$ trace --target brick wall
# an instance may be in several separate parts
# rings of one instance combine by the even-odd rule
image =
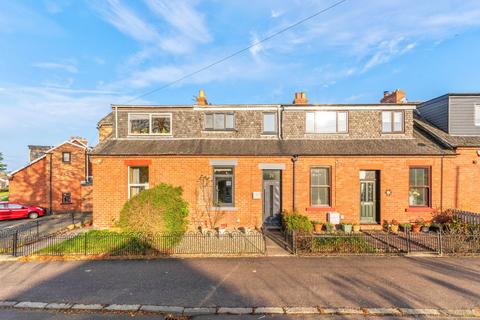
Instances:
[[[309,216],[313,220],[325,220],[327,211],[337,211],[344,215],[346,220],[358,223],[360,214],[360,193],[359,170],[380,170],[380,221],[396,219],[401,222],[408,222],[419,218],[430,219],[433,211],[449,208],[455,201],[455,194],[451,185],[452,167],[455,162],[454,158],[444,158],[444,175],[442,187],[442,157],[300,157],[297,163],[296,180],[296,206],[298,211]],[[204,218],[204,206],[199,199],[199,189],[197,181],[202,174],[211,177],[212,169],[209,160],[216,159],[235,159],[239,162],[235,168],[235,210],[223,212],[221,223],[226,223],[228,228],[244,226],[259,227],[262,223],[262,200],[254,200],[251,195],[255,191],[262,192],[262,172],[258,167],[258,163],[283,163],[286,167],[282,174],[283,188],[282,197],[283,209],[292,210],[292,165],[289,157],[173,157],[150,157],[150,186],[163,182],[183,187],[184,197],[190,204],[190,218],[192,225],[201,223]],[[104,157],[94,156],[92,162],[95,185],[93,192],[94,224],[99,227],[109,227],[118,219],[119,213],[128,197],[127,166],[124,161],[145,158]],[[432,184],[431,209],[411,210],[408,205],[409,181],[409,166],[426,166],[431,168]],[[331,166],[332,183],[331,190],[331,209],[315,209],[310,207],[310,170],[312,166]],[[479,211],[480,207],[477,200],[473,200],[475,187],[469,187],[459,201],[464,201],[469,209]],[[461,188],[467,188],[467,176],[464,171],[469,169],[457,163],[461,168]],[[473,156],[468,153],[465,158]],[[387,195],[387,189],[392,193]]]
[[[52,151],[51,155],[52,163],[52,207],[54,213],[77,211],[90,207],[91,212],[91,203],[88,203],[88,190],[82,191],[81,183],[85,178],[85,150],[65,143]],[[50,190],[50,155],[46,155],[46,157],[36,162],[14,174],[10,183],[10,188],[9,197],[10,201],[33,205],[37,205],[45,208],[49,208]],[[71,192],[71,204],[62,204],[62,193]],[[62,162],[62,152],[71,152],[71,163],[65,163]]]

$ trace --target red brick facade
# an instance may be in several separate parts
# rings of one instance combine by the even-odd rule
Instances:
[[[52,209],[53,213],[70,212],[79,212],[92,211],[92,204],[91,200],[92,192],[92,185],[82,185],[86,178],[86,148],[79,144],[66,142],[53,149],[47,154],[33,162],[29,165],[22,169],[13,173],[10,179],[9,198],[10,201],[24,204],[35,205],[50,209],[50,190],[52,195],[51,200]],[[62,195],[66,193],[70,193],[71,203],[62,203]],[[63,155],[64,151],[70,153],[70,162],[63,162]]]
[[[359,222],[360,214],[360,189],[359,174],[360,170],[378,170],[380,174],[379,204],[380,210],[380,221],[396,219],[401,222],[409,222],[418,218],[431,219],[433,212],[452,208],[458,208],[480,212],[480,202],[476,193],[480,179],[480,166],[476,149],[458,149],[458,155],[447,156],[409,157],[398,156],[380,157],[300,157],[296,163],[296,191],[295,200],[296,208],[300,213],[308,215],[311,219],[325,221],[327,211],[337,211],[343,215],[345,221]],[[281,163],[285,165],[282,175],[282,209],[291,211],[293,203],[292,198],[293,174],[291,157],[199,157],[189,156],[123,157],[93,156],[92,165],[95,182],[93,193],[94,223],[97,227],[111,227],[118,218],[121,208],[128,199],[128,164],[137,161],[148,164],[149,170],[149,183],[150,187],[162,182],[183,187],[184,197],[190,204],[190,218],[192,229],[205,221],[205,206],[199,196],[199,176],[212,176],[211,160],[226,159],[237,160],[234,176],[234,210],[222,212],[221,224],[226,224],[229,229],[237,228],[242,226],[257,227],[262,226],[262,199],[254,199],[253,192],[262,192],[262,170],[258,168],[260,163]],[[429,167],[431,171],[431,205],[427,208],[410,208],[408,200],[409,194],[409,169],[413,166]],[[331,208],[311,208],[310,203],[310,168],[319,166],[331,167]]]

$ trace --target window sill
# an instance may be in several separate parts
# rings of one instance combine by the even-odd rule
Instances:
[[[61,203],[61,205],[70,205],[74,204],[71,202],[69,203]]]
[[[236,207],[212,207],[210,208],[209,209],[209,210],[214,211],[238,211],[238,208]]]
[[[200,132],[205,133],[230,133],[237,132],[237,130],[235,129],[225,129],[221,130],[203,130]]]
[[[405,209],[405,212],[426,212],[430,213],[436,211],[433,208],[429,207],[409,207]]]
[[[331,207],[307,207],[306,209],[307,211],[318,212],[322,212],[335,211],[335,208]]]

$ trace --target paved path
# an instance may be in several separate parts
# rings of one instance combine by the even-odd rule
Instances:
[[[0,232],[6,232],[9,230],[15,230],[13,229],[23,230],[32,228],[36,233],[36,223],[38,220],[39,226],[39,234],[48,234],[53,233],[65,228],[74,221],[76,222],[88,220],[92,217],[89,213],[84,214],[80,213],[76,213],[72,221],[72,214],[63,214],[51,215],[40,217],[36,219],[22,219],[6,220],[0,221]]]
[[[51,311],[23,311],[10,309],[8,310],[0,310],[0,319],[5,320],[59,320],[68,318],[74,320],[123,320],[133,319],[144,320],[159,320],[163,319],[157,315],[140,315],[118,314],[103,314],[81,313],[75,314]],[[194,320],[218,320],[222,319],[229,320],[256,320],[260,319],[265,320],[311,320],[315,319],[324,320],[365,320],[365,316],[339,316],[299,315],[295,316],[281,315],[244,315],[240,316],[228,315],[205,315],[201,316],[195,316],[191,318]],[[420,318],[410,317],[393,317],[376,317],[373,319],[384,320],[414,320]],[[452,320],[452,318],[436,317],[423,317],[420,319]],[[463,320],[478,320],[478,318],[460,318]]]
[[[299,306],[354,307],[450,308],[462,309],[480,306],[480,258],[421,258],[389,257],[279,258],[244,258],[166,259],[142,261],[10,262],[0,262],[0,300],[91,303],[146,304],[188,306]]]

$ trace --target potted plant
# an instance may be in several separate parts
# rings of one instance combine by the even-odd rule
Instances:
[[[352,228],[354,233],[356,233],[360,232],[360,224],[356,223],[354,223]]]
[[[421,226],[421,231],[427,233],[430,231],[430,225],[432,224],[424,222]]]
[[[402,223],[404,224],[400,224],[400,227],[401,231],[406,232],[411,231],[412,227],[413,226],[409,223]]]
[[[440,223],[432,223],[430,226],[430,230],[434,232],[440,232],[442,228],[442,224]]]
[[[419,233],[421,231],[422,223],[423,225],[423,220],[417,219],[419,220],[417,220],[412,224],[412,228],[411,231],[415,233]]]
[[[351,233],[352,231],[352,227],[353,227],[352,223],[348,222],[343,222],[341,225],[342,231],[344,231],[346,233]]]
[[[323,224],[322,222],[316,221],[312,221],[312,225],[313,223],[315,233],[319,233],[322,232]]]
[[[327,232],[331,232],[334,231],[334,225],[332,223],[328,222],[325,223],[325,228]]]
[[[395,220],[392,220],[389,226],[389,228],[390,232],[395,233],[397,233],[399,229],[399,225],[398,221],[394,219]]]

